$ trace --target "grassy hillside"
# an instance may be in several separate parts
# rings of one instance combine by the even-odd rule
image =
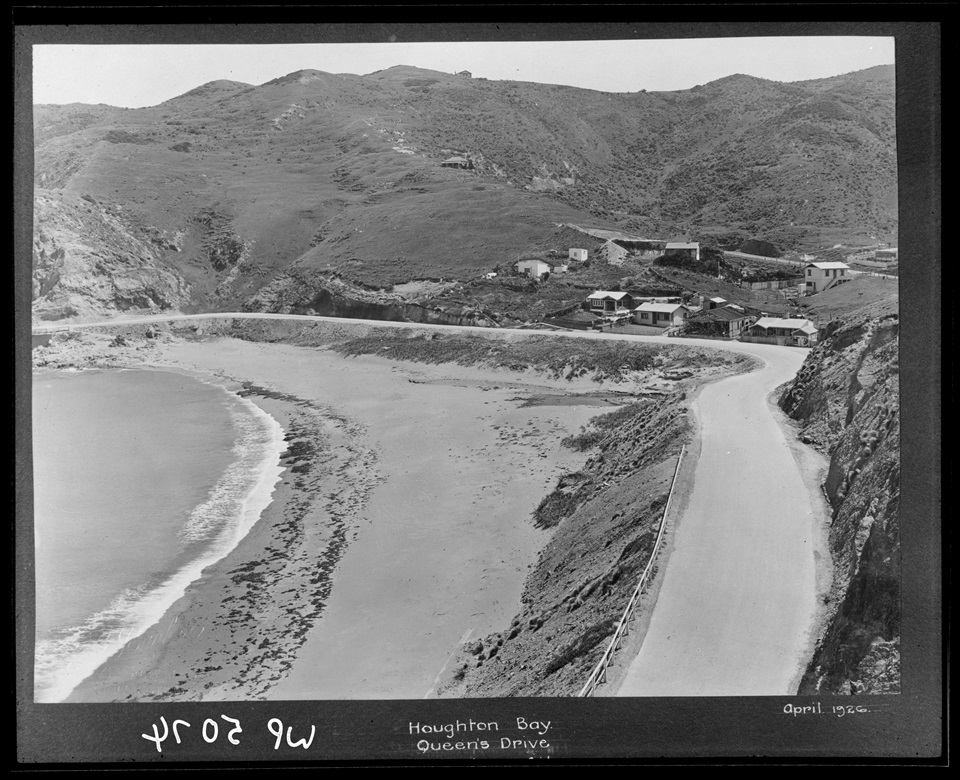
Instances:
[[[826,237],[854,242],[896,234],[896,195],[892,67],[800,84],[781,84],[738,75],[689,90],[665,93],[610,94],[562,86],[490,81],[398,66],[365,77],[301,70],[258,86],[215,80],[152,108],[132,109],[85,105],[35,106],[37,196],[90,199],[139,226],[179,237],[177,246],[152,261],[188,283],[188,300],[200,308],[236,308],[292,266],[304,276],[334,271],[366,285],[383,286],[420,278],[469,279],[548,243],[558,223],[626,230],[660,239],[683,235],[735,246],[748,238],[769,240],[785,251],[818,248]],[[440,167],[451,154],[469,158],[469,171]],[[41,249],[52,258],[63,245],[48,242]]]

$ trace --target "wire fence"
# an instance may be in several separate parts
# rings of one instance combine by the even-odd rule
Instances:
[[[681,449],[665,507],[661,519],[658,534],[651,555],[634,591],[631,596],[608,646],[577,697],[591,697],[599,684],[606,682],[606,671],[612,661],[614,653],[621,645],[623,637],[629,634],[629,623],[633,618],[641,597],[645,589],[663,540],[667,517],[680,468],[685,451],[685,444]]]

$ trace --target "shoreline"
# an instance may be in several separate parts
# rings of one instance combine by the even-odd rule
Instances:
[[[88,701],[258,698],[286,671],[285,661],[303,635],[303,624],[313,619],[322,607],[322,597],[300,605],[302,609],[278,613],[278,587],[307,578],[304,571],[314,568],[314,560],[302,549],[304,540],[323,548],[323,556],[336,559],[338,535],[310,532],[298,544],[292,532],[297,525],[311,522],[313,496],[326,473],[315,476],[315,467],[336,462],[336,455],[328,455],[315,445],[328,441],[322,415],[296,399],[261,396],[249,388],[235,387],[227,390],[247,400],[282,427],[288,447],[279,460],[279,478],[272,490],[269,502],[252,526],[227,553],[207,567],[164,612],[160,620],[130,642],[76,687],[66,701]],[[296,460],[291,458],[289,444],[311,441],[306,458],[302,447]],[[178,371],[176,366],[151,366],[155,369]],[[180,373],[197,374],[179,367]]]
[[[595,383],[573,387],[546,379],[534,386],[529,375],[442,366],[409,365],[378,358],[352,358],[285,345],[257,345],[226,340],[212,344],[169,343],[151,368],[214,375],[279,422],[290,447],[270,504],[240,544],[204,572],[150,629],[127,645],[76,688],[67,701],[247,700],[269,698],[421,698],[443,665],[428,659],[435,646],[447,659],[467,627],[483,632],[504,621],[519,607],[519,590],[548,534],[523,518],[549,489],[550,482],[580,456],[560,451],[559,439],[602,410],[595,394],[569,400]],[[217,365],[218,343],[259,355],[281,352],[296,363],[316,357],[325,370],[339,365],[338,376],[325,379],[327,389],[360,363],[366,372],[395,383],[376,382],[379,410],[366,410],[367,422],[379,420],[400,388],[411,389],[424,400],[454,395],[485,412],[490,404],[522,418],[530,425],[461,424],[466,452],[455,453],[449,426],[435,433],[446,444],[434,465],[441,470],[457,463],[446,479],[435,479],[436,505],[464,514],[465,505],[476,503],[470,524],[492,517],[485,543],[505,553],[492,562],[488,554],[422,546],[382,550],[410,531],[431,534],[410,503],[424,487],[412,473],[409,441],[401,437],[384,447],[381,429],[371,431],[358,414],[343,415],[296,386],[311,372],[269,371],[248,356],[231,365]],[[356,621],[356,605],[342,604],[326,616],[331,600],[353,587],[370,565],[390,567],[396,555],[413,556],[404,566],[421,575],[450,566],[472,584],[473,597],[450,591],[450,582],[441,583],[442,598],[419,594],[400,605],[376,605],[386,638],[404,635],[404,619],[422,627],[367,654],[367,672],[332,676],[338,660],[325,661],[330,646],[347,654],[353,669],[365,666],[342,640],[343,620]],[[491,487],[503,473],[505,452],[518,467],[517,455],[534,456],[536,478],[508,489]],[[341,392],[340,402],[365,405],[355,397],[366,379]],[[436,413],[420,402],[414,414],[424,426],[436,420]],[[386,680],[372,681],[369,669],[391,664]],[[351,562],[339,570],[346,552],[359,543]],[[387,452],[390,474],[379,469],[381,453]],[[551,419],[559,415],[572,421],[564,428]],[[521,393],[539,400],[525,407]],[[388,517],[398,505],[405,505],[394,520]],[[342,576],[349,582],[334,589],[334,581]],[[192,361],[202,354],[209,366]],[[255,384],[269,376],[270,387]]]

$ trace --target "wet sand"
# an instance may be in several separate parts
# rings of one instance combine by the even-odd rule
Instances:
[[[281,422],[291,444],[288,468],[261,520],[233,552],[206,572],[158,623],[74,691],[71,701],[422,698],[431,694],[437,678],[462,641],[498,629],[519,611],[521,586],[550,532],[534,528],[530,515],[561,473],[579,468],[586,456],[560,447],[559,441],[604,410],[587,394],[582,404],[550,403],[549,394],[586,394],[599,388],[588,380],[553,380],[537,375],[452,366],[401,363],[373,356],[345,358],[325,350],[226,340],[206,343],[175,343],[164,346],[160,364],[217,374],[254,385],[248,397]]]

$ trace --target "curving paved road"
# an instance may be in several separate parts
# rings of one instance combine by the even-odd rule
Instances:
[[[619,689],[617,696],[736,696],[793,694],[817,608],[814,552],[815,502],[803,481],[784,432],[765,400],[772,389],[795,376],[806,352],[783,348],[762,354],[766,364],[762,370],[725,379],[703,388],[695,404],[701,427],[701,451],[688,504],[679,523],[647,634]]]
[[[617,694],[621,696],[713,696],[788,695],[806,653],[817,604],[813,546],[815,502],[802,479],[784,433],[766,400],[771,390],[796,375],[807,350],[773,345],[582,331],[550,331],[557,337],[641,341],[705,347],[753,355],[765,363],[762,369],[704,386],[695,404],[701,427],[702,447],[690,500],[674,536],[672,551],[646,637]],[[398,328],[425,328],[521,335],[543,335],[545,331],[433,325],[300,315],[249,313],[211,313],[194,315],[159,315],[71,325],[69,329],[188,320],[244,318],[302,320],[340,323],[351,322]],[[63,330],[62,326],[34,327],[34,334]]]

